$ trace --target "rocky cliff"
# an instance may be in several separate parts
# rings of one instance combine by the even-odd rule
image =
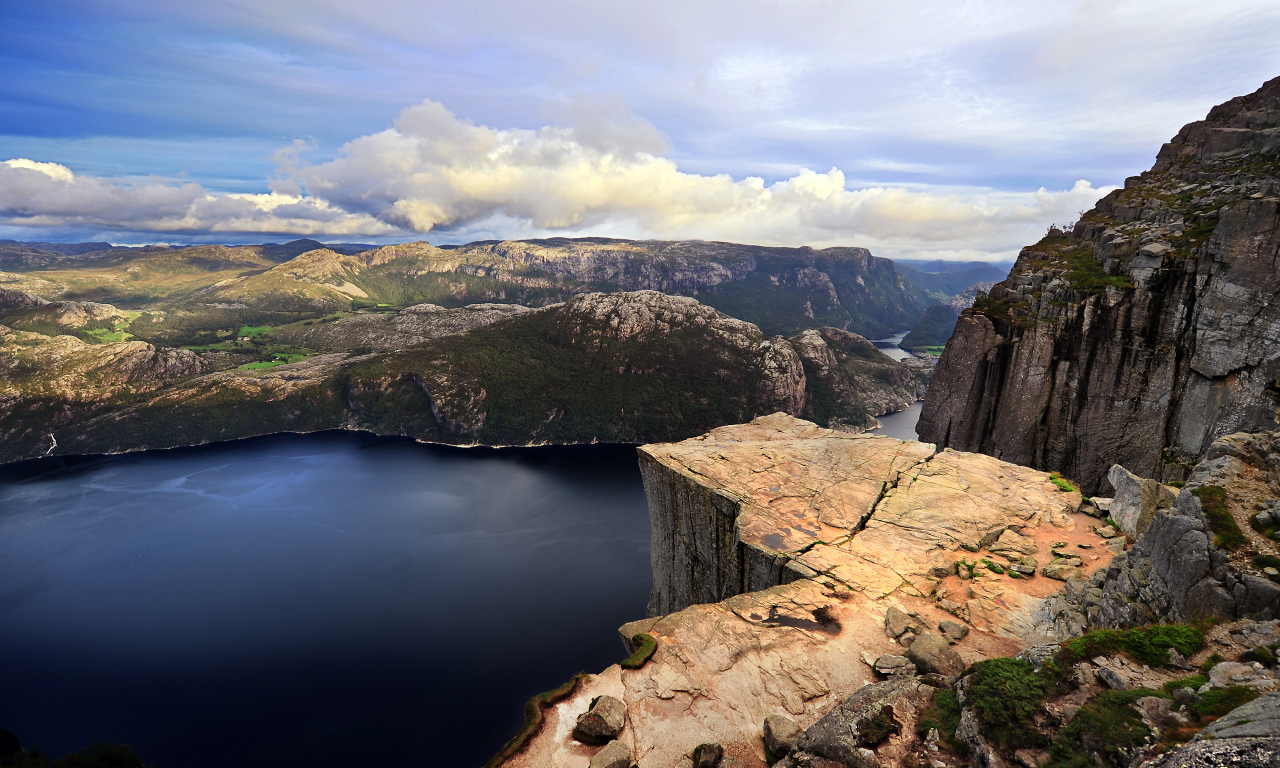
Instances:
[[[983,452],[1019,464],[1062,471],[1091,493],[1100,490],[1109,467],[1116,462],[1144,477],[1179,481],[1214,439],[1239,430],[1274,427],[1276,420],[1276,386],[1280,365],[1280,191],[1280,77],[1255,92],[1215,107],[1205,120],[1189,124],[1160,150],[1154,167],[1103,199],[1069,231],[1052,230],[1044,240],[1023,250],[1011,274],[962,314],[940,361],[917,428],[922,439],[963,450]]]
[[[640,768],[692,767],[689,756],[702,742],[717,742],[725,753],[719,765],[764,766],[768,757],[760,724],[781,715],[806,732],[797,747],[834,761],[797,765],[904,765],[915,751],[914,729],[940,687],[974,661],[1013,654],[1059,635],[1041,608],[1064,583],[1042,572],[1066,578],[1105,570],[1113,555],[1077,508],[1082,497],[1052,483],[1048,475],[983,456],[936,449],[930,445],[824,429],[784,414],[774,414],[676,443],[643,446],[639,454],[653,523],[654,592],[649,617],[620,628],[626,642],[642,631],[656,640],[656,652],[639,669],[610,668],[547,713],[547,725],[508,766],[584,766],[601,751],[573,739],[573,724],[598,696],[612,696],[626,707],[616,735]],[[900,737],[863,741],[849,728],[886,705]],[[1055,571],[1055,563],[1071,559],[1070,572]]]
[[[139,341],[89,344],[106,336],[123,337],[114,307],[83,302],[53,302],[10,289],[1,296],[0,332],[0,461],[47,455],[112,452],[179,446],[278,432],[349,428],[455,444],[512,445],[670,440],[779,410],[798,416],[819,406],[825,423],[854,432],[875,424],[875,415],[904,407],[921,393],[923,374],[884,356],[862,337],[827,327],[793,343],[690,299],[651,291],[588,295],[538,310],[512,305],[476,305],[453,309],[421,304],[395,313],[364,314],[291,324],[273,334],[277,360],[256,353],[258,338],[194,350],[172,350]],[[104,317],[92,331],[76,326],[94,313]],[[323,354],[293,355],[290,344],[303,344]]]

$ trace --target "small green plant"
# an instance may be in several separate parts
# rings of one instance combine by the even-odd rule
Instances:
[[[999,564],[996,563],[987,558],[982,558],[981,562],[985,565],[988,570],[998,574],[1005,574],[1005,568]]]
[[[1041,736],[1030,726],[1034,715],[1044,698],[1048,688],[1046,679],[1037,673],[1029,661],[1002,657],[987,660],[978,665],[970,689],[970,695],[980,717],[984,732],[1001,746],[1011,747],[1034,746],[1041,743]]]
[[[1207,673],[1218,664],[1222,662],[1223,658],[1220,654],[1215,652],[1206,658],[1201,667],[1202,672]]]
[[[1050,480],[1061,492],[1078,492],[1078,487],[1073,483],[1058,472],[1055,471],[1050,473]]]
[[[1273,644],[1271,647],[1263,646],[1258,646],[1243,653],[1239,659],[1243,662],[1259,662],[1268,667],[1276,665],[1277,657],[1275,652],[1278,646]]]
[[[1209,682],[1205,675],[1194,675],[1192,676],[1180,678],[1166,682],[1162,687],[1166,692],[1171,693],[1182,688],[1188,688],[1197,689]]]
[[[1186,483],[1185,481],[1172,481],[1166,484],[1168,485],[1180,489],[1185,487]]]
[[[1200,700],[1194,703],[1189,707],[1192,712],[1202,718],[1207,717],[1221,717],[1236,708],[1257,698],[1258,692],[1246,686],[1230,686],[1223,688],[1210,690],[1201,696]]]
[[[900,724],[895,720],[893,707],[886,705],[870,716],[857,722],[858,744],[866,748],[873,748],[901,730]]]
[[[656,640],[651,634],[642,633],[633,636],[632,641],[636,646],[636,651],[629,657],[620,662],[620,666],[625,669],[640,669],[652,657],[656,650]]]
[[[1213,544],[1221,547],[1234,550],[1247,543],[1247,539],[1230,513],[1226,504],[1227,495],[1226,489],[1219,486],[1208,485],[1197,488],[1191,491],[1199,500],[1209,528],[1215,534]]]
[[[1252,557],[1252,564],[1257,567],[1261,568],[1270,567],[1280,569],[1280,558],[1273,555],[1261,554]]]
[[[967,751],[967,746],[954,737],[961,715],[961,709],[954,691],[949,689],[939,689],[932,704],[925,710],[917,723],[917,732],[921,739],[927,738],[929,730],[936,728],[944,741],[958,751]]]

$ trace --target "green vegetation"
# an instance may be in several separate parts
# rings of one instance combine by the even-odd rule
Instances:
[[[540,729],[544,720],[544,712],[546,708],[571,695],[588,676],[586,672],[580,672],[567,682],[551,691],[533,696],[526,704],[524,724],[515,737],[510,741],[492,758],[485,764],[484,768],[498,768],[512,757],[520,752]]]
[[[967,752],[967,745],[956,739],[955,734],[961,715],[961,709],[955,692],[950,689],[939,689],[931,705],[922,714],[917,723],[917,732],[921,738],[927,737],[929,730],[936,728],[944,741],[954,749],[962,754]]]
[[[240,337],[247,337],[251,339],[262,337],[270,333],[271,327],[267,325],[260,326],[241,326],[237,336]]]
[[[1257,567],[1262,568],[1271,567],[1280,569],[1280,557],[1266,554],[1259,554],[1252,557],[1252,564]]]
[[[1202,695],[1200,700],[1190,705],[1189,709],[1195,714],[1202,718],[1215,718],[1223,716],[1236,708],[1257,698],[1259,694],[1253,689],[1246,686],[1229,686],[1224,688],[1215,688]]]
[[[1078,492],[1078,487],[1069,480],[1063,477],[1059,472],[1055,471],[1050,474],[1050,480],[1061,492]]]
[[[1245,544],[1249,541],[1227,508],[1226,501],[1227,496],[1226,489],[1219,486],[1208,485],[1196,488],[1192,492],[1199,500],[1209,528],[1214,534],[1214,544],[1221,547],[1234,550]]]
[[[865,748],[873,748],[883,742],[891,736],[900,732],[901,726],[895,721],[893,708],[887,705],[882,707],[874,713],[856,723],[858,734],[858,745]]]
[[[620,662],[620,666],[625,669],[638,669],[644,666],[656,651],[656,639],[648,633],[641,633],[633,636],[632,641],[636,646],[636,650],[632,655]]]
[[[1275,666],[1277,660],[1276,651],[1277,646],[1273,644],[1271,647],[1263,646],[1258,646],[1247,651],[1241,655],[1241,662],[1257,662],[1269,667]]]
[[[942,348],[952,335],[958,318],[948,305],[936,305],[926,309],[923,316],[899,344],[901,348],[910,351],[923,351],[928,347]]]
[[[1164,691],[1171,694],[1175,691],[1182,688],[1188,688],[1197,689],[1209,682],[1207,676],[1203,674],[1199,674],[1168,681],[1163,686]]]
[[[1094,630],[1064,643],[1059,654],[1059,662],[1068,666],[1100,655],[1110,656],[1122,651],[1145,665],[1156,666],[1166,665],[1168,661],[1167,649],[1174,648],[1185,657],[1192,656],[1204,643],[1204,633],[1199,629],[1191,625],[1176,624],[1172,625],[1152,625],[1123,630]]]
[[[1167,485],[1180,489],[1185,487],[1186,483],[1185,481],[1170,481]]]
[[[1033,716],[1043,700],[1049,688],[1048,682],[1041,673],[1037,673],[1031,663],[1023,660],[1002,657],[987,660],[979,664],[973,677],[969,693],[982,724],[984,733],[999,745],[1013,748],[1041,745],[1042,737],[1031,726]]]
[[[1096,753],[1112,757],[1111,763],[1123,765],[1129,762],[1127,755],[1131,755],[1144,744],[1151,732],[1143,725],[1140,715],[1130,705],[1139,698],[1150,696],[1169,697],[1164,692],[1145,689],[1128,691],[1105,691],[1081,709],[1053,741],[1050,750],[1052,768],[1084,768],[1094,765],[1089,753]]]

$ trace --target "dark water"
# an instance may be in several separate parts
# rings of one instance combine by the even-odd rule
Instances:
[[[882,434],[905,440],[918,440],[916,425],[920,417],[923,401],[917,401],[903,411],[877,417],[883,427],[867,431],[872,434]]]
[[[596,447],[507,450],[448,449],[342,433],[267,438],[203,448],[64,462],[43,460],[0,469],[0,725],[55,756],[97,740],[129,743],[156,768],[219,766],[479,766],[518,730],[526,697],[554,687],[582,669],[598,671],[625,655],[615,627],[643,616],[651,582],[647,508],[632,447]]]

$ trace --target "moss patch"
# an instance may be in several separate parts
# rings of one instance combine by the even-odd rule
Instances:
[[[1234,550],[1247,543],[1247,539],[1226,507],[1226,488],[1210,485],[1194,489],[1192,492],[1199,500],[1209,528],[1214,534],[1214,544],[1221,547]]]
[[[629,657],[620,662],[620,666],[625,669],[640,669],[652,657],[656,650],[656,640],[652,635],[644,633],[633,636],[632,641],[637,647],[635,652]]]
[[[1174,648],[1185,657],[1192,656],[1204,643],[1204,633],[1199,629],[1191,625],[1177,624],[1173,625],[1153,625],[1124,630],[1096,630],[1064,643],[1058,659],[1067,666],[1100,655],[1113,655],[1118,652],[1123,652],[1144,664],[1156,667],[1168,663],[1168,648]]]
[[[524,725],[515,737],[510,741],[492,758],[485,764],[484,768],[497,768],[521,751],[540,729],[544,720],[544,712],[547,707],[571,695],[588,676],[585,672],[581,672],[554,690],[533,696],[526,704]]]

